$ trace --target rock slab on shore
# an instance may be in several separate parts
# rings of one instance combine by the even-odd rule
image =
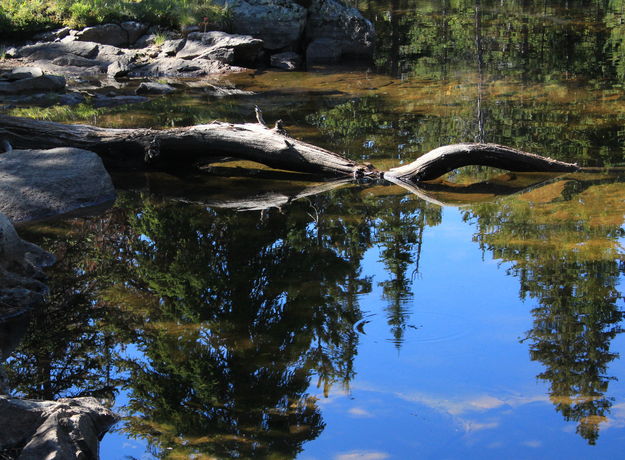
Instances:
[[[0,211],[14,222],[23,222],[41,219],[76,211],[82,208],[104,204],[115,199],[115,191],[110,177],[105,169],[99,156],[92,152],[74,148],[56,148],[48,150],[16,150],[0,155]]]

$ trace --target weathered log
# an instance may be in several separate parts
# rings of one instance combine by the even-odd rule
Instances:
[[[459,144],[440,147],[422,156],[413,163],[382,173],[370,164],[360,164],[328,150],[294,139],[286,135],[281,125],[271,129],[260,123],[248,124],[236,124],[217,122],[189,127],[159,130],[139,128],[135,129],[114,129],[83,125],[73,125],[0,115],[0,138],[7,138],[17,148],[31,148],[76,147],[94,151],[105,158],[150,163],[167,162],[179,165],[206,162],[225,156],[254,161],[278,169],[332,176],[370,177],[374,179],[383,177],[419,182],[433,179],[461,166],[472,165],[482,165],[517,171],[568,172],[578,170],[578,166],[495,144]]]
[[[63,146],[77,147],[93,151],[109,159],[126,159],[130,157],[139,162],[174,162],[181,165],[196,163],[226,156],[258,162],[277,169],[320,174],[327,176],[356,176],[368,168],[331,151],[285,136],[277,129],[270,129],[259,124],[234,124],[217,122],[189,127],[160,130],[148,129],[112,129],[79,124],[73,125],[0,115],[0,138],[7,138],[17,148],[51,148]]]
[[[445,146],[437,148],[425,154],[412,163],[392,169],[384,173],[385,179],[394,178],[417,182],[431,180],[460,167],[471,165],[487,166],[521,172],[539,171],[544,172],[572,172],[580,169],[576,164],[566,163],[504,146],[494,144],[466,143]]]

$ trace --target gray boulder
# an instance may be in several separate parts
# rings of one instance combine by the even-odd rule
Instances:
[[[343,54],[341,45],[341,41],[327,38],[320,38],[311,42],[306,49],[306,59],[307,65],[320,64],[330,64],[339,62]]]
[[[154,82],[142,82],[136,90],[136,94],[140,95],[141,94],[167,94],[175,91],[175,88],[167,84]]]
[[[207,75],[224,73],[245,70],[238,67],[234,67],[217,60],[198,59],[192,60],[186,60],[175,57],[169,58],[160,58],[152,62],[134,67],[127,75],[131,77],[150,77],[159,76],[182,77],[199,77]]]
[[[285,70],[296,70],[300,68],[302,64],[302,59],[300,55],[294,52],[285,52],[272,55],[270,61],[271,66],[277,68]]]
[[[129,56],[121,56],[110,64],[107,68],[107,73],[110,77],[114,78],[118,78],[126,76],[130,71],[133,67],[133,58]]]
[[[43,71],[40,67],[28,66],[23,67],[18,67],[13,69],[9,72],[0,75],[0,80],[7,81],[14,81],[23,79],[28,78],[37,78],[43,76]]]
[[[94,96],[93,102],[93,106],[97,108],[106,107],[114,107],[124,105],[138,103],[142,103],[150,100],[146,97],[142,96],[125,95],[113,96],[98,95]]]
[[[0,452],[12,449],[20,453],[15,457],[19,460],[30,460],[53,459],[58,460],[99,459],[99,439],[117,422],[118,417],[92,397],[72,398],[65,398],[54,401],[21,400],[0,395],[0,426],[4,426],[0,433]]]
[[[148,28],[146,24],[133,21],[129,21],[119,24],[103,24],[86,28],[76,33],[72,39],[85,42],[92,42],[105,45],[109,45],[117,47],[127,47],[132,45],[144,35]]]
[[[368,20],[356,9],[345,5],[337,0],[312,0],[306,27],[306,38],[311,42],[321,38],[336,40],[340,45],[342,55],[349,57],[368,57],[372,55],[375,36],[375,30],[373,24]]]
[[[0,81],[0,94],[16,94],[40,91],[59,91],[64,89],[66,85],[65,77],[54,75],[40,75],[42,76],[31,78],[24,78],[13,81]]]
[[[262,56],[263,41],[248,35],[229,34],[218,31],[212,31],[204,33],[195,32],[188,35],[187,40],[184,47],[177,53],[176,57],[183,59],[199,59],[218,60],[226,58],[232,61],[230,62],[220,60],[222,62],[239,66],[251,66]]]
[[[14,222],[26,222],[51,217],[110,202],[115,199],[115,191],[110,177],[105,169],[99,156],[92,152],[74,148],[56,148],[48,150],[16,150],[0,155],[0,211]]]
[[[100,62],[94,59],[91,59],[75,55],[67,55],[63,56],[59,56],[51,61],[52,64],[58,66],[67,66],[84,67],[88,67],[99,66]]]
[[[54,30],[38,33],[33,36],[33,39],[37,41],[53,41],[62,39],[70,34],[70,30],[69,26]]]
[[[144,35],[148,28],[149,27],[145,24],[133,21],[128,21],[120,24],[121,28],[125,31],[126,35],[126,46],[131,46],[135,44],[140,37]]]
[[[94,43],[78,42],[64,39],[63,41],[50,43],[39,43],[32,45],[23,46],[16,49],[16,57],[26,58],[32,61],[37,60],[52,60],[61,56],[74,55],[86,58],[94,58],[98,53],[98,44]]]
[[[290,0],[236,0],[228,5],[233,18],[233,31],[238,34],[251,35],[263,40],[265,49],[276,50],[296,46],[303,34],[307,16],[306,8]]]
[[[166,56],[174,56],[184,47],[185,43],[185,39],[176,39],[172,40],[166,40],[163,44],[161,48],[161,53]]]

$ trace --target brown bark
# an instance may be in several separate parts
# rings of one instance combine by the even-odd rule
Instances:
[[[459,167],[469,165],[482,165],[517,171],[568,172],[578,170],[577,165],[565,163],[507,147],[493,144],[459,144],[440,147],[422,156],[414,162],[382,173],[369,164],[360,164],[328,150],[288,137],[279,126],[271,129],[259,124],[235,124],[216,122],[210,124],[161,130],[145,129],[114,129],[83,125],[73,125],[0,115],[0,138],[6,138],[17,148],[50,148],[63,146],[76,147],[94,151],[105,157],[120,160],[133,160],[137,163],[168,162],[183,166],[189,164],[213,161],[224,156],[254,161],[278,169],[332,176],[370,177],[375,179],[383,177],[415,182],[430,180]]]

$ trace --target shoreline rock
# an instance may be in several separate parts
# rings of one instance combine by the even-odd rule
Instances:
[[[23,400],[0,395],[0,424],[3,428],[0,432],[0,452],[9,451],[18,454],[12,456],[20,460],[59,459],[57,460],[94,459],[99,458],[99,440],[120,418],[93,397],[63,398],[56,401]]]
[[[74,148],[57,148],[48,150],[16,150],[0,155],[0,212],[6,215],[13,222],[25,222],[43,219],[72,212],[113,201],[116,196],[112,181],[99,156],[92,152]]]
[[[356,9],[343,4],[340,0],[311,0],[307,7],[294,0],[235,0],[229,4],[234,34],[218,31],[201,32],[191,29],[182,34],[171,31],[162,32],[167,38],[164,43],[156,45],[157,29],[138,22],[108,23],[77,30],[61,29],[35,35],[40,42],[10,49],[6,56],[37,64],[49,73],[64,75],[93,75],[108,74],[111,78],[136,77],[197,77],[213,74],[233,73],[260,66],[273,66],[287,71],[299,68],[294,59],[287,63],[280,57],[272,57],[287,52],[299,53],[301,61],[311,65],[319,63],[332,63],[345,59],[363,59],[371,61],[375,37],[374,25]]]

